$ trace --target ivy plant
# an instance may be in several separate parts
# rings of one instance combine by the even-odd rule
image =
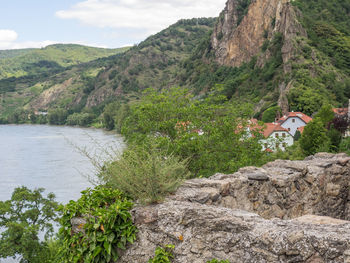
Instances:
[[[135,241],[137,229],[133,224],[129,210],[133,207],[133,203],[129,201],[121,191],[109,189],[100,186],[93,189],[88,189],[82,192],[81,198],[77,201],[70,201],[67,205],[60,208],[63,213],[61,220],[61,227],[59,232],[63,239],[63,246],[61,252],[63,262],[82,263],[80,262],[88,263],[93,262],[106,263],[116,261],[119,256],[116,248],[125,249],[126,245]],[[71,220],[74,218],[81,218],[85,223],[73,229]]]

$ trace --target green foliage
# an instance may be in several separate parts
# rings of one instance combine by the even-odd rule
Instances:
[[[148,263],[171,263],[173,258],[174,258],[173,253],[173,251],[175,247],[174,245],[167,245],[164,247],[157,247],[155,251],[155,257],[150,259],[149,259]]]
[[[66,121],[68,115],[68,111],[64,109],[60,108],[56,108],[58,109],[53,109],[49,110],[47,117],[49,124],[54,125],[64,125]]]
[[[261,147],[259,143],[259,135],[241,140],[246,135],[245,122],[253,114],[249,105],[229,102],[225,97],[220,95],[222,89],[219,85],[208,98],[200,101],[194,100],[187,89],[179,88],[174,88],[162,91],[148,90],[142,100],[131,107],[129,117],[125,120],[122,131],[128,141],[138,144],[148,143],[148,138],[153,138],[152,142],[156,141],[157,145],[169,153],[174,154],[184,160],[189,160],[189,168],[194,176],[209,176],[216,172],[233,172],[242,166],[251,165],[258,165],[263,163],[265,153],[261,152]]]
[[[106,105],[103,112],[103,123],[107,130],[113,130],[115,127],[115,116],[117,115],[119,108],[120,110],[121,104],[118,102],[113,102],[111,103]]]
[[[312,155],[320,151],[328,151],[331,142],[327,135],[327,130],[326,130],[322,121],[319,117],[314,119],[309,123],[305,126],[304,131],[300,140],[299,139],[300,145],[305,155]]]
[[[61,262],[74,263],[74,262],[85,263],[94,262],[103,263],[114,262],[119,258],[118,249],[125,249],[127,244],[135,242],[136,236],[136,228],[133,224],[129,211],[133,205],[119,190],[113,190],[97,186],[95,190],[89,189],[82,192],[81,198],[77,201],[71,201],[65,206],[60,208],[63,213],[60,223],[61,223],[60,234],[63,238],[63,246],[61,250]],[[71,219],[78,217],[83,218],[87,223],[79,226],[78,227],[78,233],[74,232],[72,228]]]
[[[60,71],[66,67],[90,61],[103,57],[114,55],[128,50],[128,48],[114,49],[104,49],[71,44],[57,44],[55,45],[51,45],[41,49],[28,49],[15,51],[2,51],[2,56],[0,59],[0,78],[17,77],[29,75],[36,75],[40,73]]]
[[[329,151],[334,152],[332,153],[337,153],[339,151],[339,147],[342,140],[342,136],[341,132],[333,128],[330,128],[327,132],[327,137],[329,138],[330,142]]]
[[[184,179],[188,178],[187,162],[179,160],[180,158],[167,153],[163,150],[156,149],[156,145],[149,143],[146,145],[133,145],[128,147],[119,159],[113,161],[105,165],[98,176],[110,186],[120,189],[133,199],[145,203],[153,203],[162,201],[165,196],[175,191]]]
[[[10,200],[4,202],[0,200],[0,226],[2,230],[0,242],[0,257],[3,258],[21,256],[21,263],[32,263],[51,262],[57,251],[57,247],[53,246],[56,241],[49,241],[53,234],[53,223],[58,220],[58,216],[55,212],[58,206],[54,194],[50,193],[45,198],[42,194],[44,190],[42,189],[30,190],[25,187],[21,187],[15,189]],[[45,233],[45,240],[41,241],[39,238],[39,233]]]
[[[279,113],[281,117],[282,113],[281,108],[279,106],[269,107],[266,111],[265,110],[262,116],[262,121],[266,123],[269,123],[274,122],[278,114]]]
[[[297,130],[294,136],[294,140],[297,141],[301,138],[301,132],[298,130]]]
[[[349,156],[350,154],[350,137],[347,137],[343,139],[340,144],[339,150],[340,152],[344,152],[348,154]]]
[[[77,125],[87,127],[85,126],[90,126],[93,121],[94,121],[95,117],[96,116],[90,113],[73,113],[67,117],[66,124],[69,125],[73,125],[71,126]]]
[[[328,92],[319,87],[317,90],[304,85],[299,85],[290,91],[288,95],[290,103],[291,110],[301,112],[310,116],[315,112],[317,112],[321,105],[327,104],[329,101],[329,96]]]
[[[335,115],[332,109],[334,108],[329,104],[326,104],[321,107],[321,109],[316,113],[318,114],[315,114],[314,118],[320,118],[320,119],[326,128],[330,122],[334,119]]]

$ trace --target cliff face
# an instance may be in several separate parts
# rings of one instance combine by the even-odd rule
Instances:
[[[175,262],[203,263],[214,258],[226,259],[233,263],[289,262],[350,263],[350,220],[350,174],[350,157],[343,154],[335,155],[322,153],[308,158],[304,161],[276,161],[261,168],[247,167],[232,175],[218,174],[208,179],[196,179],[188,181],[171,197],[165,203],[146,207],[138,207],[133,210],[134,221],[139,230],[137,241],[123,253],[118,262],[144,263],[153,255],[156,247],[168,244],[175,244]]]
[[[215,54],[216,60],[220,65],[235,66],[239,66],[243,63],[248,62],[255,56],[261,56],[261,48],[265,40],[272,38],[276,32],[282,33],[284,41],[282,49],[283,58],[285,65],[285,71],[289,71],[291,66],[287,66],[288,62],[293,55],[293,48],[292,41],[296,35],[302,35],[306,36],[306,32],[302,27],[297,20],[296,13],[289,0],[253,0],[249,6],[246,14],[240,23],[238,10],[242,1],[238,0],[228,0],[226,7],[220,17],[219,21],[214,30],[211,41]],[[263,60],[260,59],[260,64],[263,64]],[[268,57],[269,53],[262,56]]]

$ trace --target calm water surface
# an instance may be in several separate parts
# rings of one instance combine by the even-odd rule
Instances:
[[[85,150],[96,157],[105,158],[105,151],[102,149],[121,151],[123,147],[123,138],[115,134],[96,129],[55,126],[31,125],[0,125],[0,200],[3,201],[9,199],[14,188],[22,185],[32,189],[41,187],[46,189],[46,192],[51,192],[55,193],[58,201],[65,203],[72,199],[74,200],[80,198],[80,191],[92,186],[87,177],[95,175],[95,170],[89,159],[78,151],[75,146]]]

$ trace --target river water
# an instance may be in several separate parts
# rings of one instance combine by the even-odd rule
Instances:
[[[46,193],[53,192],[56,196],[58,201],[62,203],[66,203],[70,200],[77,200],[80,196],[80,192],[88,187],[92,186],[88,179],[96,174],[94,167],[88,157],[87,157],[79,151],[83,149],[96,158],[103,159],[108,158],[105,152],[121,151],[123,147],[123,138],[115,134],[98,129],[57,126],[30,125],[0,125],[0,202],[11,198],[11,194],[16,187],[25,186],[31,189],[38,188],[46,188]]]

